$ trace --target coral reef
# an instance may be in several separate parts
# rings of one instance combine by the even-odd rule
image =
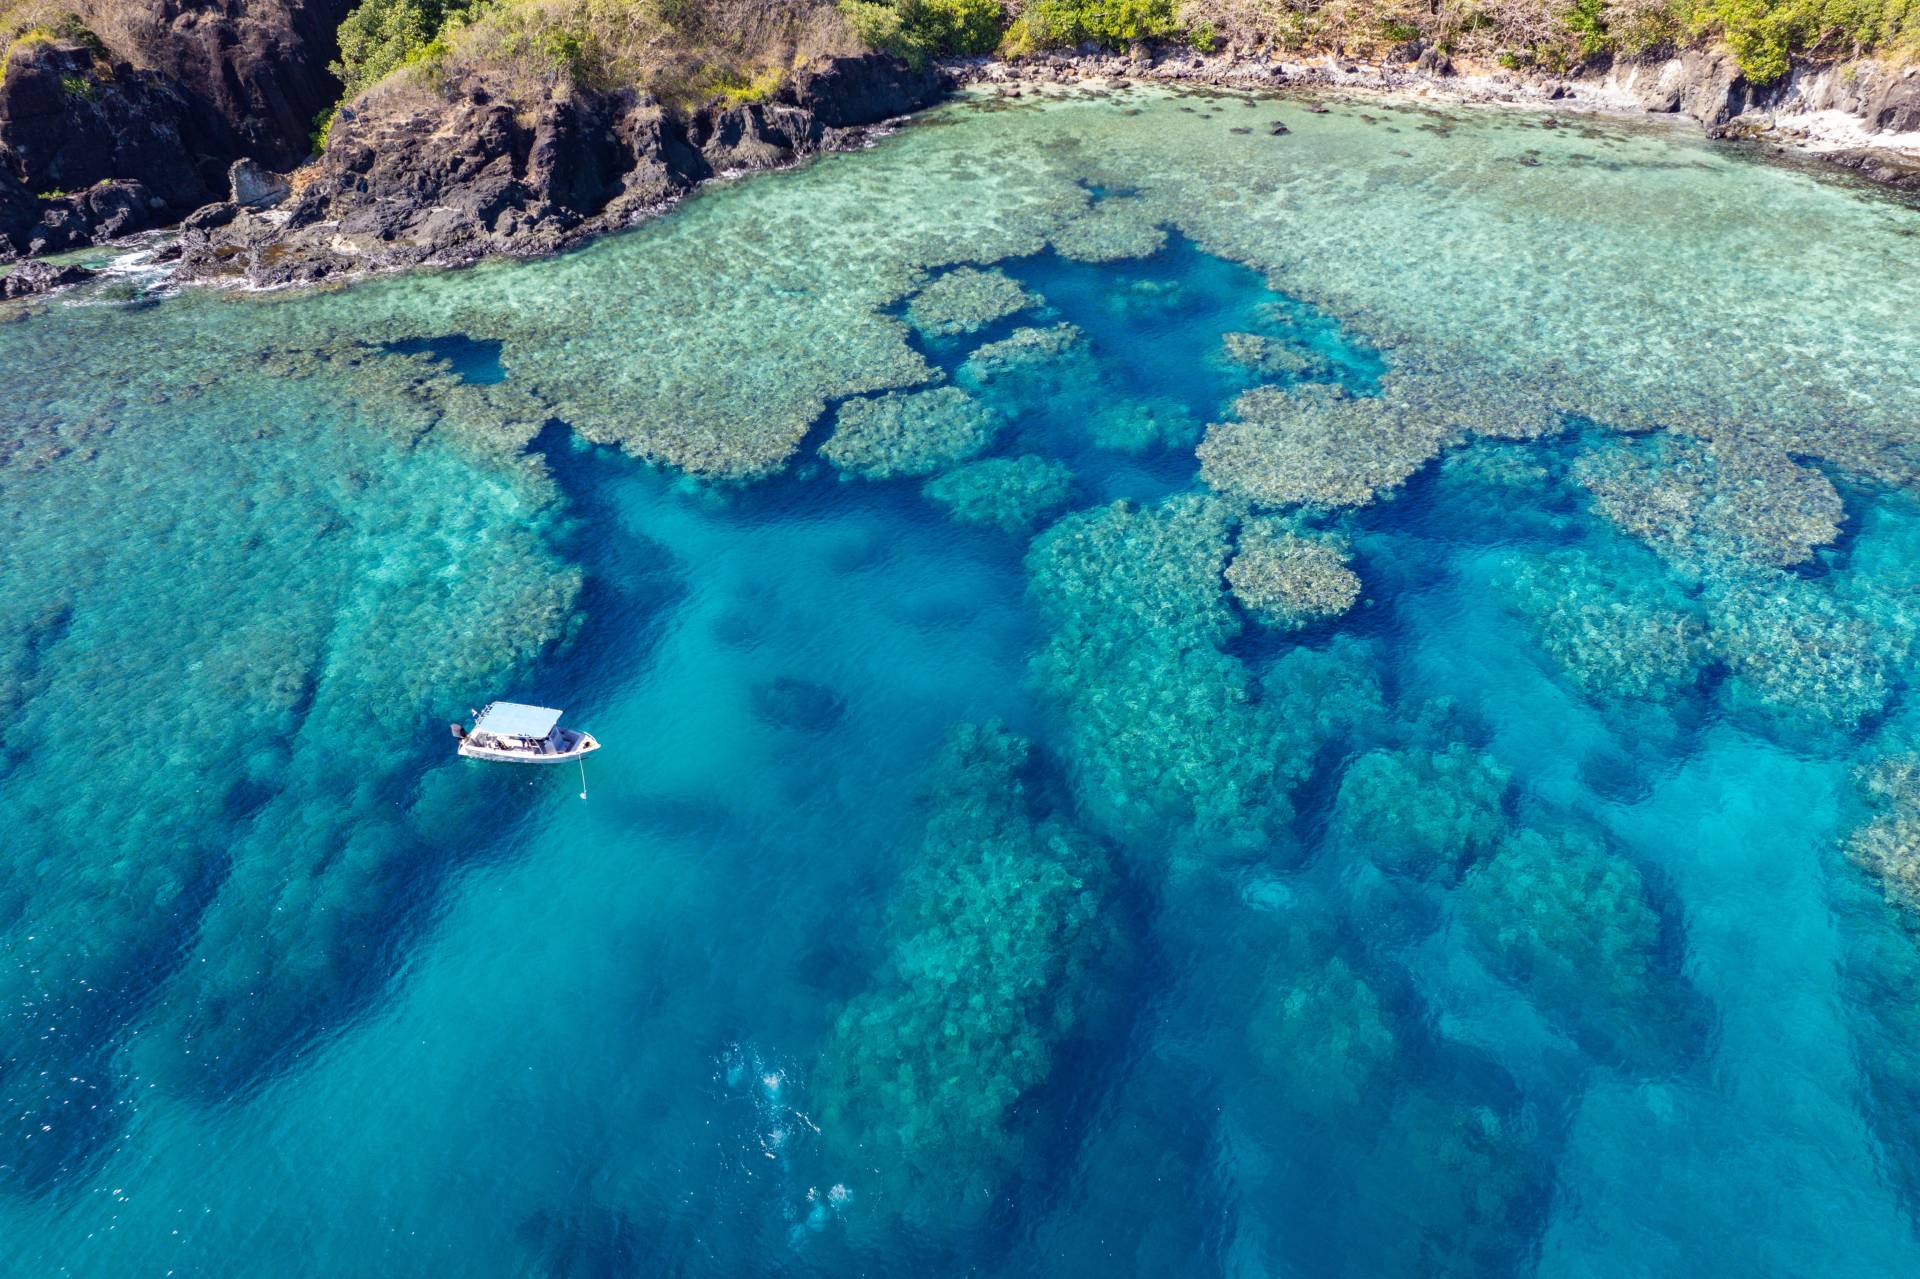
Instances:
[[[977,332],[994,322],[1035,306],[1039,300],[1001,271],[959,267],[938,276],[915,294],[907,306],[907,320],[919,331],[933,337],[950,337]]]
[[[924,476],[975,455],[990,444],[1001,423],[992,409],[957,387],[947,386],[922,391],[895,392],[872,398],[849,399],[838,408],[833,435],[821,446],[820,455],[840,469],[872,479]]]
[[[1851,731],[1885,707],[1893,689],[1887,649],[1898,641],[1861,617],[1852,606],[1826,589],[1825,584],[1778,573],[1758,573],[1709,582],[1703,596],[1708,613],[1712,650],[1732,672],[1724,693],[1731,707],[1787,732]]]
[[[1095,447],[1121,453],[1140,454],[1159,449],[1189,449],[1202,437],[1203,425],[1184,405],[1164,397],[1107,399],[1103,397],[1087,418],[1086,429]]]
[[[1029,534],[1050,514],[1071,501],[1073,486],[1072,471],[1063,463],[1031,454],[1008,458],[990,458],[962,465],[927,482],[923,491],[929,499],[944,507],[957,522],[990,526],[1014,535]]]
[[[1659,561],[1643,551],[1566,548],[1510,556],[1495,575],[1495,588],[1510,610],[1524,620],[1533,636],[1562,672],[1587,695],[1603,703],[1625,698],[1664,702],[1697,686],[1709,655],[1704,613],[1664,572]]]
[[[971,353],[956,377],[956,382],[971,389],[998,382],[1009,375],[1032,372],[1036,367],[1058,360],[1081,343],[1082,335],[1076,326],[1065,322],[1045,327],[1023,327],[1001,340],[980,346]]]
[[[1111,197],[1097,201],[1085,212],[1069,219],[1052,234],[1050,245],[1063,257],[1080,262],[1103,263],[1149,257],[1165,247],[1166,233],[1162,219],[1147,202],[1125,197]]]
[[[931,779],[930,813],[919,853],[897,891],[889,921],[890,952],[880,982],[843,1008],[824,1049],[815,1092],[822,1140],[831,1156],[844,1161],[849,1182],[860,1171],[872,1178],[855,1185],[863,1204],[928,1229],[952,1231],[977,1221],[1027,1158],[1029,1131],[1021,1100],[1047,1080],[1064,1045],[1085,1030],[1102,997],[1102,973],[1116,960],[1121,941],[1105,910],[1109,873],[1101,849],[1086,836],[1041,812],[1027,781],[1029,744],[999,727],[967,725],[955,731]]]
[[[1491,858],[1471,870],[1466,879],[1468,921],[1501,972],[1530,993],[1541,1007],[1590,1008],[1595,995],[1619,1007],[1646,999],[1652,980],[1661,923],[1634,864],[1608,851],[1597,838],[1576,830],[1541,831],[1523,828],[1502,839]]]
[[[1648,440],[1616,440],[1589,450],[1573,464],[1573,478],[1593,492],[1595,508],[1624,531],[1642,539],[1689,576],[1704,577],[1729,564],[1783,568],[1807,562],[1816,548],[1837,538],[1844,507],[1831,482],[1820,472],[1795,463],[1783,450],[1760,441],[1730,434],[1703,440],[1663,433]]]
[[[1386,396],[1353,397],[1334,387],[1313,383],[1289,391],[1260,387],[1244,394],[1234,403],[1238,421],[1210,425],[1198,451],[1204,480],[1216,490],[1267,506],[1307,505],[1321,507],[1366,505],[1382,492],[1396,487],[1434,456],[1457,431],[1452,425],[1413,413]]]
[[[1233,406],[1237,420],[1211,426],[1199,450],[1203,477],[1213,488],[1266,505],[1360,506],[1395,488],[1442,451],[1472,435],[1527,441],[1560,430],[1561,417],[1527,384],[1463,362],[1448,363],[1401,348],[1392,352],[1392,366],[1379,383],[1378,395],[1355,395],[1339,385],[1305,381],[1289,387],[1260,386],[1243,394]],[[1229,334],[1228,346],[1249,356],[1273,349],[1270,338],[1256,346],[1252,335]]]
[[[1374,992],[1343,958],[1337,955],[1299,972],[1283,971],[1265,987],[1247,1030],[1254,1057],[1290,1105],[1311,1113],[1349,1111],[1364,1102],[1387,1074],[1398,1048],[1395,1036]]]
[[[1241,529],[1238,545],[1224,575],[1235,596],[1260,620],[1279,629],[1296,629],[1346,613],[1360,597],[1361,580],[1348,566],[1350,551],[1344,540],[1333,536],[1303,537],[1281,521],[1265,518],[1248,521]]]
[[[1331,381],[1335,372],[1328,361],[1314,353],[1303,351],[1280,338],[1262,334],[1236,331],[1223,334],[1222,358],[1228,364],[1266,380],[1289,378],[1299,381]]]
[[[1849,834],[1844,845],[1848,857],[1877,878],[1888,901],[1909,911],[1920,912],[1920,754],[1905,753],[1887,756],[1858,769],[1857,782],[1877,814]]]
[[[273,334],[253,361],[204,338],[205,314],[184,307],[158,352],[133,339],[99,344],[110,370],[133,358],[151,370],[138,403],[109,403],[83,446],[14,456],[8,481],[19,519],[0,559],[17,606],[0,632],[13,710],[6,743],[41,742],[7,767],[27,827],[13,870],[0,874],[0,916],[42,921],[17,943],[6,983],[11,1033],[40,1046],[31,1069],[50,1080],[86,1075],[99,1042],[142,1016],[141,1072],[183,1093],[219,1098],[252,1083],[379,982],[403,916],[443,864],[404,819],[425,764],[418,730],[570,634],[582,576],[557,556],[555,499],[509,388],[468,387],[417,360],[274,328],[290,311],[259,309],[247,321]],[[107,492],[140,495],[94,520],[70,518]],[[86,792],[45,785],[42,772],[89,775]],[[53,582],[26,567],[53,555],[70,566]],[[32,486],[12,484],[12,466],[34,470]],[[0,363],[30,379],[32,364]]]
[[[1123,503],[1068,516],[1039,537],[1027,557],[1030,586],[1051,634],[1033,666],[1041,686],[1065,705],[1070,756],[1083,804],[1116,834],[1150,841],[1175,829],[1209,843],[1249,849],[1265,846],[1281,833],[1292,813],[1286,795],[1292,761],[1282,758],[1283,727],[1259,702],[1242,662],[1220,650],[1240,629],[1224,594],[1222,574],[1230,548],[1232,510],[1219,500],[1186,494],[1142,510]]]
[[[1262,707],[1281,727],[1281,756],[1288,777],[1304,777],[1323,748],[1333,744],[1346,751],[1374,738],[1390,717],[1378,675],[1379,653],[1353,636],[1337,635],[1323,647],[1289,646],[1259,673]]]
[[[1538,381],[1502,375],[1464,353],[1456,355],[1440,349],[1417,350],[1405,346],[1394,349],[1390,374],[1382,381],[1382,393],[1399,411],[1462,433],[1503,440],[1530,441],[1559,432],[1563,424],[1561,414],[1552,406]]]
[[[1351,763],[1342,779],[1333,816],[1333,831],[1344,844],[1382,867],[1421,877],[1450,877],[1496,842],[1506,830],[1503,802],[1508,786],[1508,771],[1488,756],[1456,742],[1441,752],[1415,747],[1373,750]]]
[[[1383,1203],[1349,1202],[1335,1210],[1346,1214],[1338,1229],[1348,1244],[1346,1273],[1354,1275],[1416,1275],[1441,1279],[1509,1273],[1536,1228],[1533,1218],[1541,1206],[1536,1138],[1523,1116],[1447,1098],[1424,1090],[1407,1091],[1368,1157],[1373,1167],[1395,1169],[1393,1192]]]
[[[1555,479],[1554,471],[1540,456],[1537,450],[1513,443],[1483,442],[1447,453],[1440,465],[1442,474],[1452,480],[1476,484],[1490,489],[1507,490],[1514,496],[1537,502],[1547,495]]]

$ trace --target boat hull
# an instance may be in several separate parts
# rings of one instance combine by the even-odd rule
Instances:
[[[464,757],[492,762],[539,765],[560,764],[577,760],[599,749],[599,743],[589,733],[579,733],[576,740],[565,749],[546,753],[502,749],[480,746],[464,739],[458,746],[457,753]]]

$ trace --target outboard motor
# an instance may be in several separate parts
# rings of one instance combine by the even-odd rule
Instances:
[[[464,741],[467,737],[467,730],[460,724],[456,722],[449,724],[449,728],[452,735],[456,739]]]

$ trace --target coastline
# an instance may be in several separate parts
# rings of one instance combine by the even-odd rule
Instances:
[[[1755,148],[1773,160],[1851,176],[1903,195],[1920,195],[1920,67],[1896,73],[1880,95],[1905,130],[1873,132],[1858,115],[1834,107],[1834,69],[1804,69],[1757,100],[1721,55],[1708,50],[1559,77],[1456,64],[1430,54],[1399,61],[1364,62],[1325,55],[1298,59],[1141,46],[1127,53],[1085,51],[945,60],[917,72],[877,55],[837,61],[760,105],[704,108],[680,119],[631,94],[584,95],[548,104],[515,144],[541,160],[504,179],[489,128],[511,105],[474,84],[444,97],[377,101],[344,118],[344,142],[285,178],[243,161],[234,165],[234,198],[202,207],[183,219],[156,261],[169,261],[168,285],[200,284],[262,292],[353,281],[422,267],[453,269],[495,258],[549,257],[664,214],[710,183],[793,168],[823,153],[865,149],[914,116],[966,89],[1017,92],[1028,86],[1159,84],[1167,87],[1388,99],[1636,119],[1689,119],[1711,139]],[[49,270],[30,257],[11,266],[39,283],[5,295],[24,302],[86,282],[91,271]],[[449,135],[470,138],[467,152],[450,159],[425,143]],[[592,170],[594,186],[581,191],[581,168]],[[156,232],[134,237],[151,247]]]
[[[1633,117],[1682,116],[1693,120],[1711,140],[1753,142],[1776,154],[1804,157],[1900,192],[1920,193],[1920,68],[1886,69],[1895,105],[1881,109],[1909,127],[1887,132],[1868,129],[1859,115],[1825,104],[1839,99],[1843,71],[1833,67],[1799,69],[1782,84],[1760,92],[1742,83],[1723,55],[1708,51],[1656,61],[1616,63],[1581,75],[1550,76],[1425,60],[1368,62],[1325,55],[1298,58],[1142,50],[1130,54],[1086,53],[1039,54],[1016,60],[981,58],[948,62],[942,67],[959,85],[1144,81],[1245,90],[1318,90],[1399,97],[1445,104],[1492,105]]]

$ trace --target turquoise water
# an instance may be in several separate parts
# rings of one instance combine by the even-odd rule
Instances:
[[[1135,92],[959,102],[861,154],[711,190],[669,218],[562,258],[287,295],[154,294],[133,276],[0,326],[0,800],[5,812],[0,1261],[26,1274],[1898,1274],[1920,1267],[1920,725],[1913,700],[1920,579],[1920,213],[1867,191],[1745,161],[1666,130],[1363,103],[1309,116],[1290,101]],[[494,695],[553,703],[607,744],[580,776],[456,761],[443,724]]]

